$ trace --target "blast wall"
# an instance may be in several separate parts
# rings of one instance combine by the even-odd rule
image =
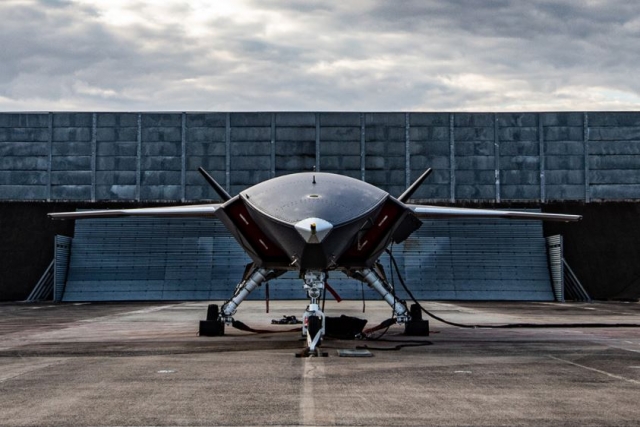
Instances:
[[[640,112],[440,113],[341,113],[337,112],[175,113],[50,112],[46,113],[0,113],[0,257],[0,300],[24,299],[51,259],[54,233],[71,235],[72,223],[50,223],[44,214],[53,210],[72,210],[78,207],[129,207],[212,200],[218,198],[196,170],[202,165],[232,194],[270,177],[312,169],[343,174],[368,181],[397,196],[428,166],[435,170],[415,195],[418,202],[495,207],[541,207],[548,211],[585,213],[582,224],[545,225],[546,231],[564,233],[568,258],[595,297],[605,298],[640,288],[638,262],[640,234],[636,227],[640,194]]]
[[[0,114],[0,200],[45,201],[188,201],[216,198],[196,170],[203,165],[231,194],[273,176],[313,169],[344,174],[365,180],[397,195],[428,166],[435,172],[415,196],[419,199],[452,202],[475,200],[510,201],[578,201],[640,199],[640,113],[590,112],[586,113],[277,113],[66,113]]]

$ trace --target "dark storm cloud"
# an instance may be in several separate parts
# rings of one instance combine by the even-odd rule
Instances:
[[[110,15],[109,3],[92,0],[46,1],[10,1],[0,3],[0,33],[0,109],[235,110],[558,110],[637,109],[640,104],[640,83],[635,76],[640,62],[640,6],[628,1],[467,1],[306,1],[302,0],[223,2],[237,9],[208,15],[211,9],[198,9],[197,2],[162,2],[162,7],[142,1],[117,2],[118,13]]]

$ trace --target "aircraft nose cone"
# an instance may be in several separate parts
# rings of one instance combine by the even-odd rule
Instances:
[[[333,227],[331,223],[325,220],[318,218],[307,218],[295,224],[295,228],[302,237],[307,243],[320,243],[329,233]]]

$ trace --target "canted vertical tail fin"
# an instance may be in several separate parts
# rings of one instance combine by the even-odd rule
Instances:
[[[413,194],[420,186],[425,179],[431,174],[432,170],[433,169],[429,168],[425,172],[412,183],[398,198],[399,202],[406,203]]]
[[[198,170],[209,184],[216,192],[221,198],[223,202],[229,201],[232,197],[205,169],[199,166]]]

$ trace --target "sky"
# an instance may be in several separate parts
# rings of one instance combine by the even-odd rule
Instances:
[[[0,0],[0,111],[490,111],[613,111],[640,110],[640,3],[634,0],[456,0],[440,1],[418,0],[237,0]]]

